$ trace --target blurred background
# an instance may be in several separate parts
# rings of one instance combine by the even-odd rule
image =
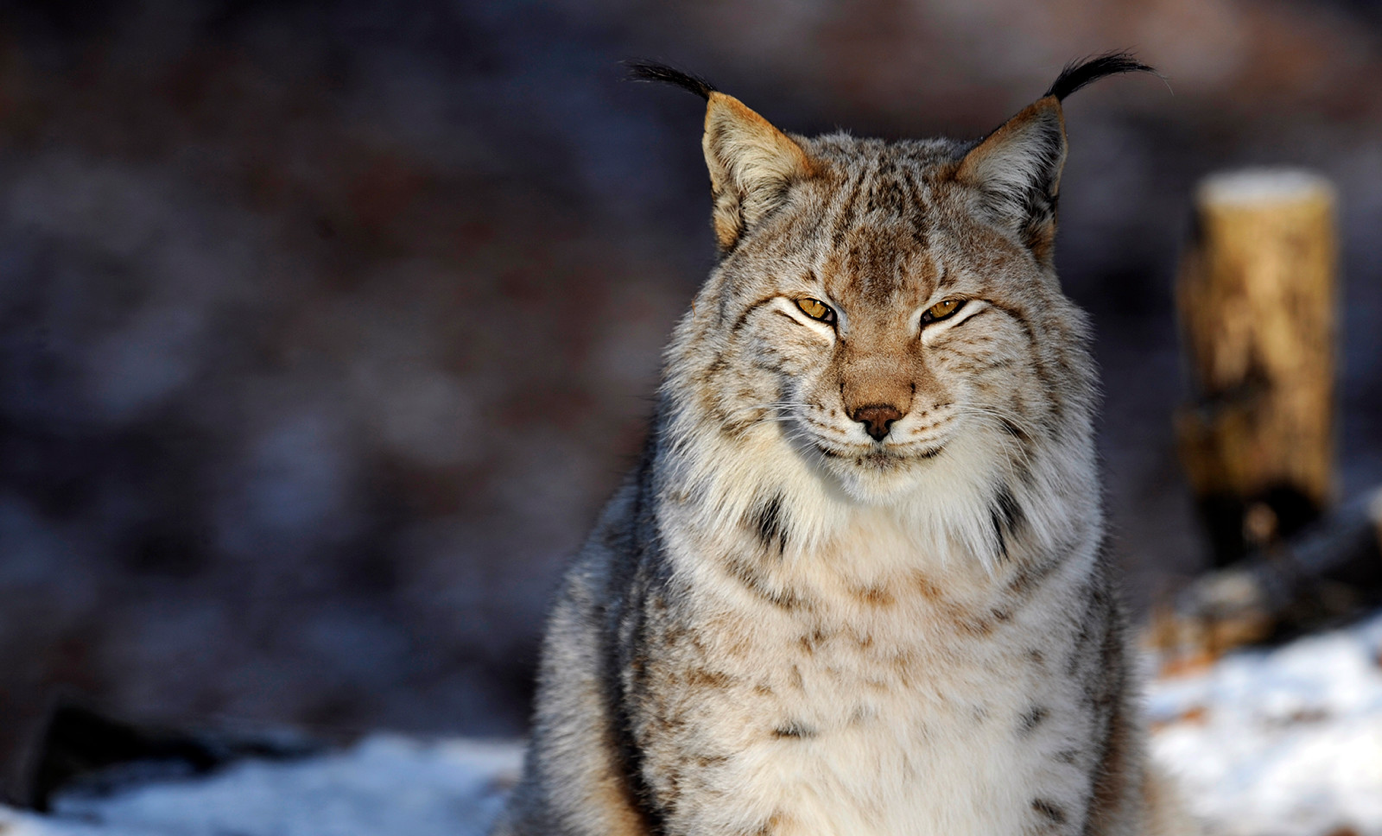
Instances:
[[[11,0],[0,5],[0,711],[0,800],[22,798],[46,716],[70,701],[137,722],[196,728],[293,727],[335,741],[377,728],[496,737],[522,734],[544,605],[563,563],[640,447],[664,340],[714,259],[707,179],[700,156],[701,102],[674,89],[622,82],[619,59],[658,58],[705,75],[787,131],[979,137],[1041,93],[1069,59],[1128,46],[1167,76],[1119,78],[1082,92],[1066,105],[1070,142],[1057,261],[1067,292],[1093,313],[1108,397],[1100,435],[1117,554],[1140,612],[1209,561],[1176,453],[1171,414],[1186,398],[1171,291],[1195,182],[1212,169],[1270,162],[1314,167],[1338,184],[1341,233],[1339,495],[1382,482],[1382,10],[1368,2],[913,0],[562,3],[358,0]]]

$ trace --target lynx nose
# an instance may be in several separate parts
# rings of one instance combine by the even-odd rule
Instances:
[[[851,417],[856,421],[862,423],[870,436],[877,441],[882,441],[887,435],[892,424],[903,416],[901,411],[891,405],[867,405],[859,408],[852,413]]]

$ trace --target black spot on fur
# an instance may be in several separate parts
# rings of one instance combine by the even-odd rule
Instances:
[[[1129,51],[1115,51],[1089,59],[1077,60],[1067,64],[1045,95],[1054,96],[1059,100],[1063,100],[1072,93],[1101,78],[1112,75],[1133,72],[1146,72],[1158,74],[1154,68],[1138,62]]]
[[[780,495],[776,495],[756,507],[752,513],[751,528],[764,547],[770,550],[776,550],[779,555],[784,552],[788,539],[788,524],[782,506],[784,498]]]
[[[993,527],[1001,556],[1006,559],[1009,555],[1008,550],[1008,538],[1016,535],[1025,518],[1025,514],[1008,485],[1002,484],[997,491],[990,509],[991,523]]]
[[[999,417],[1000,425],[1003,431],[1017,441],[1024,453],[1030,454],[1033,443],[1032,437],[1013,420],[1007,417]],[[1022,480],[1030,485],[1031,475],[1029,470],[1024,467],[1021,473]],[[987,312],[992,309],[986,309],[979,314]]]
[[[798,643],[803,652],[807,654],[814,654],[817,648],[832,637],[818,625],[809,633],[803,635],[799,638]]]
[[[1024,737],[1030,736],[1041,723],[1043,723],[1049,715],[1049,710],[1042,706],[1034,706],[1019,717],[1019,732]]]
[[[816,736],[816,732],[798,721],[790,721],[786,724],[773,730],[773,737],[780,739],[808,739]]]
[[[636,81],[664,83],[679,87],[708,100],[710,94],[718,89],[705,79],[660,63],[639,59],[632,59],[623,62],[628,69],[628,79]]]
[[[1065,824],[1067,820],[1067,815],[1063,808],[1048,800],[1039,798],[1033,800],[1031,804],[1033,809],[1051,823],[1057,825]]]
[[[729,571],[747,590],[766,601],[785,610],[794,610],[807,606],[807,602],[790,589],[777,588],[752,565],[740,560],[732,560],[728,562]]]

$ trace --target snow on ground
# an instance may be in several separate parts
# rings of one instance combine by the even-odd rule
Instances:
[[[148,785],[105,798],[62,797],[53,816],[43,818],[0,808],[0,833],[4,836],[482,836],[497,813],[508,789],[517,778],[522,753],[518,744],[463,741],[427,743],[378,734],[343,752],[291,763],[244,761],[205,779]]]
[[[1148,697],[1155,758],[1180,777],[1186,798],[1216,836],[1382,836],[1382,617],[1381,613],[1351,629],[1310,637],[1276,650],[1238,653],[1200,673],[1152,682]],[[240,762],[208,778],[151,784],[102,798],[74,795],[60,797],[53,816],[41,817],[0,807],[0,836],[482,836],[516,778],[521,756],[518,743],[424,742],[378,734],[343,752],[295,762]]]
[[[1186,798],[1215,834],[1226,836],[1382,836],[1382,615],[1377,615],[1351,629],[1307,637],[1277,650],[1234,653],[1199,675],[1154,681],[1149,693],[1149,711],[1156,730],[1152,743],[1154,757],[1179,776]]]

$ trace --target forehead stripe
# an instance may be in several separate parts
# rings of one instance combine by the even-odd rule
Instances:
[[[864,179],[868,173],[867,169],[860,169],[855,176],[847,180],[842,192],[844,196],[843,203],[836,216],[832,231],[832,246],[837,250],[843,246],[849,227],[853,225],[855,213],[855,204]]]

